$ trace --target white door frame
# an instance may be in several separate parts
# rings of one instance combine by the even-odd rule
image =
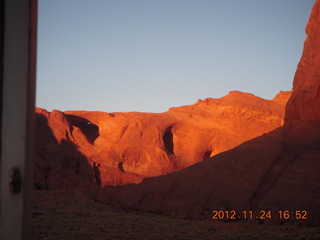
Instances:
[[[1,0],[1,44],[1,58],[3,68],[1,73],[1,88],[2,100],[0,100],[1,120],[0,195],[0,239],[6,240],[11,240],[32,239],[31,233],[32,231],[31,218],[32,208],[31,195],[33,183],[33,174],[34,132],[35,83],[36,69],[36,44],[37,0]]]

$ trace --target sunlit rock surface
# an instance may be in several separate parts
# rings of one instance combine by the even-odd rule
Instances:
[[[286,120],[304,120],[319,121],[320,117],[320,70],[320,36],[319,31],[320,13],[318,0],[316,2],[306,28],[307,37],[305,41],[302,57],[298,65],[293,84],[294,95],[290,98],[289,103],[286,108]]]
[[[143,178],[162,175],[182,169],[224,151],[231,149],[244,142],[281,126],[283,122],[285,104],[291,94],[290,92],[281,92],[272,100],[267,100],[257,97],[252,94],[233,91],[226,96],[218,99],[207,98],[192,105],[173,108],[164,113],[140,113],[136,112],[120,113],[114,113],[78,111],[61,112],[55,109],[50,113],[43,109],[36,109],[37,119],[37,154],[36,181],[39,188],[46,188],[50,189],[63,187],[65,183],[59,177],[57,168],[71,171],[74,174],[81,176],[84,180],[95,183],[99,186],[112,185],[118,185],[141,182]]]

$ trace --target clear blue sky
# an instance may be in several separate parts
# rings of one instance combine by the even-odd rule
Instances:
[[[248,92],[267,99],[272,99],[279,90],[291,90],[295,70],[301,56],[305,34],[305,29],[314,0],[39,0],[38,56],[37,73],[37,98],[36,105],[50,111],[54,109],[64,110],[96,110],[110,112],[128,111],[163,112],[169,108],[195,103],[198,99],[222,97],[232,90]]]

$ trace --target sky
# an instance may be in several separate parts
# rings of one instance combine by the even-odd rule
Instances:
[[[212,98],[219,98],[234,90],[249,92],[266,99],[271,99],[281,90],[291,90],[294,74],[302,53],[306,25],[315,0],[39,0],[38,31],[37,82],[36,106],[49,110],[58,109],[62,111],[71,110],[83,110],[113,112],[137,111],[142,112],[165,112],[171,107],[193,104],[199,99]]]

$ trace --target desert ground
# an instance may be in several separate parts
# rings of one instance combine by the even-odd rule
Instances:
[[[262,240],[272,239],[291,240],[315,240],[320,239],[320,227],[315,227],[305,226],[293,223],[289,224],[277,225],[254,224],[245,222],[224,222],[216,220],[195,220],[174,218],[172,217],[126,209],[116,208],[98,203],[89,198],[85,198],[77,193],[71,191],[61,190],[53,191],[36,191],[34,195],[33,218],[33,231],[36,240],[59,240],[63,239],[70,240],[115,240],[120,239],[135,240],[168,240],[172,239],[185,240],[227,240],[231,239]]]

